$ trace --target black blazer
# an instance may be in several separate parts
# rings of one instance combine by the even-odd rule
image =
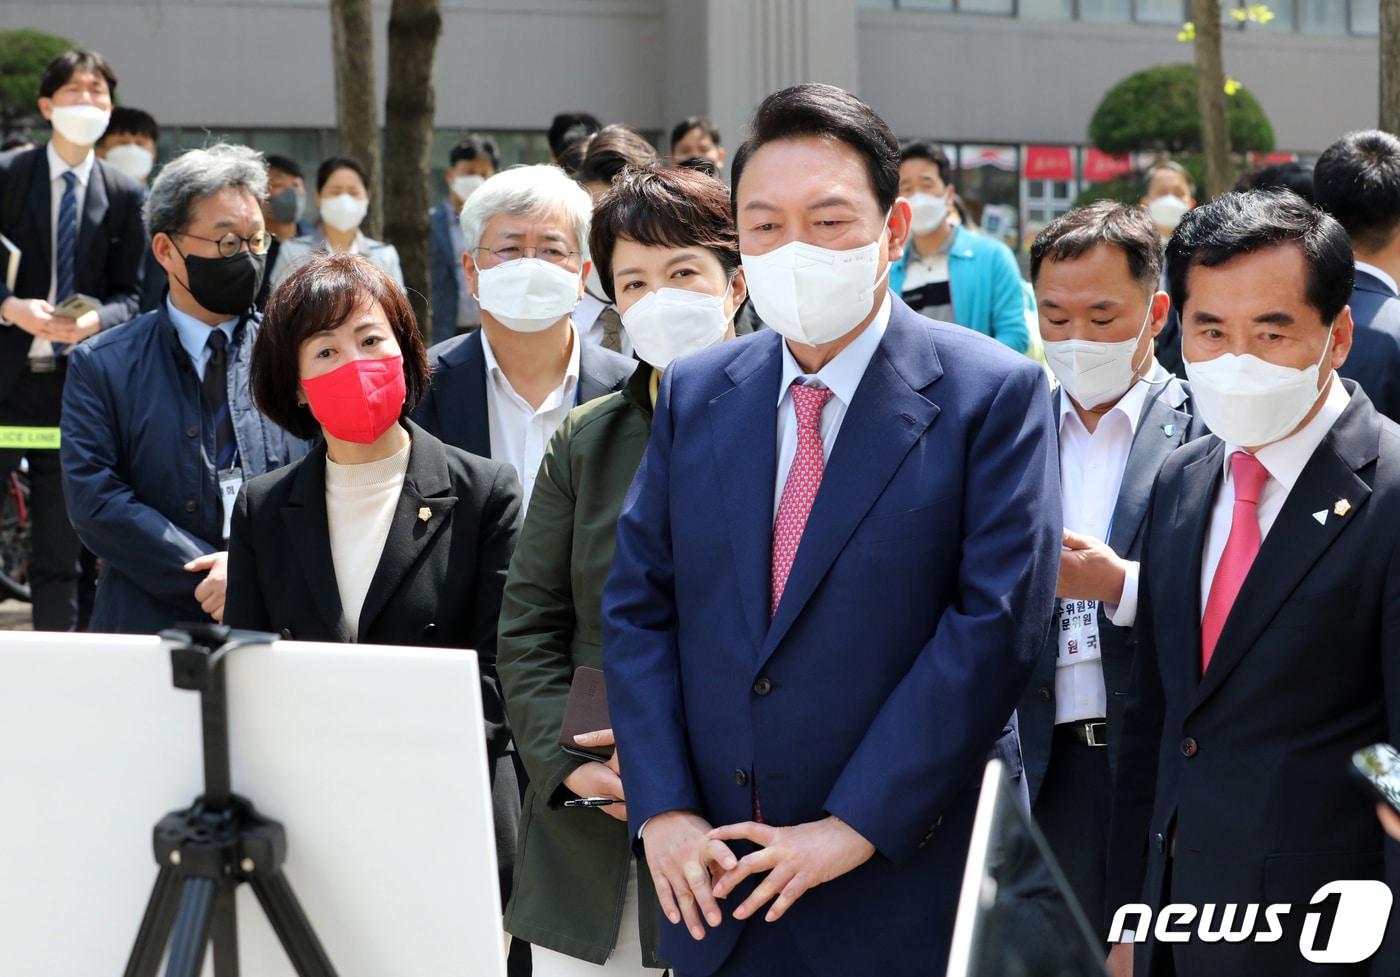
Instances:
[[[412,442],[404,487],[359,619],[358,642],[472,649],[479,657],[489,756],[493,759],[503,754],[510,739],[495,670],[496,633],[503,586],[520,523],[521,493],[512,467],[455,450],[408,421]],[[285,638],[310,641],[350,641],[341,621],[342,611],[330,547],[325,490],[326,445],[322,441],[303,460],[247,482],[236,504],[229,545],[226,623],[233,627],[280,633]],[[419,517],[424,507],[432,514],[426,521]]]
[[[1168,456],[1180,445],[1208,433],[1203,423],[1192,415],[1188,385],[1174,377],[1152,389],[1142,409],[1116,501],[1107,544],[1122,558],[1141,562],[1146,512],[1153,484]],[[1055,667],[1058,650],[1058,635],[1052,630],[1047,636],[1018,709],[1018,724],[1024,773],[1031,803],[1035,802],[1048,770],[1055,720]],[[1127,692],[1134,649],[1130,628],[1115,627],[1101,608],[1098,621],[1107,703],[1107,725],[1110,741],[1121,724],[1122,708]],[[1053,411],[1059,423],[1062,387],[1053,393]],[[1110,771],[1115,757],[1110,753]]]
[[[95,159],[83,204],[75,260],[75,290],[103,302],[98,314],[104,329],[126,322],[139,312],[146,237],[141,214],[143,192],[139,185],[101,160]],[[0,303],[12,295],[24,298],[47,298],[50,288],[52,256],[52,208],[47,149],[44,145],[30,150],[0,155],[0,231],[22,251],[13,293],[5,286],[3,260],[0,256]],[[0,328],[0,400],[6,396],[23,370],[32,336],[20,328]],[[14,201],[17,192],[23,205],[16,208],[13,223],[9,219],[10,207],[3,202]]]
[[[1382,281],[1363,271],[1357,270],[1354,289],[1349,302],[1355,325],[1352,349],[1339,373],[1358,382],[1381,413],[1393,420],[1400,421],[1400,298]]]
[[[1314,974],[1298,951],[1301,926],[1316,889],[1333,880],[1380,879],[1400,889],[1400,846],[1384,841],[1372,802],[1348,776],[1352,751],[1394,737],[1400,712],[1400,579],[1400,428],[1380,415],[1354,381],[1345,381],[1353,399],[1306,464],[1264,542],[1225,625],[1204,679],[1200,674],[1200,574],[1210,514],[1223,473],[1224,445],[1217,437],[1201,438],[1173,454],[1162,470],[1150,509],[1137,620],[1139,646],[1121,735],[1110,854],[1109,913],[1123,903],[1262,904],[1292,905],[1280,942],[1205,943],[1197,939],[1173,946],[1177,973],[1260,977]],[[1371,965],[1326,972],[1391,976],[1399,972],[1392,921],[1390,935]],[[1138,944],[1134,973],[1151,976],[1163,950],[1151,940]]]
[[[434,345],[427,351],[433,379],[429,391],[413,414],[413,420],[446,443],[483,457],[490,457],[490,434],[483,340],[479,329]],[[621,389],[636,368],[638,361],[575,337],[580,344],[580,368],[576,404],[581,404]]]

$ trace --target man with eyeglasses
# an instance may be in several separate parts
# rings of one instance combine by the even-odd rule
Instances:
[[[153,253],[169,277],[169,295],[162,306],[76,348],[70,357],[63,404],[61,456],[65,494],[78,536],[103,562],[90,628],[99,632],[152,633],[180,622],[222,619],[229,514],[241,482],[304,456],[309,445],[278,427],[256,409],[249,387],[249,363],[260,320],[252,305],[261,284],[270,237],[261,210],[267,179],[263,156],[246,147],[221,144],[185,153],[163,168],[144,204]]]
[[[433,386],[416,412],[415,420],[443,441],[479,455],[509,462],[518,470],[527,506],[544,451],[553,434],[572,407],[622,388],[636,361],[581,339],[571,317],[582,294],[589,263],[582,257],[592,211],[591,196],[556,166],[515,167],[489,178],[465,202],[460,217],[466,251],[462,260],[468,288],[480,304],[482,329],[437,344],[428,351],[433,371]]]

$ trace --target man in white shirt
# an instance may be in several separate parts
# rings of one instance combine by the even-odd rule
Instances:
[[[1400,710],[1400,680],[1393,666],[1400,648],[1400,429],[1376,410],[1361,387],[1336,375],[1352,349],[1353,256],[1344,230],[1334,219],[1290,193],[1256,191],[1226,195],[1186,216],[1167,248],[1172,297],[1182,310],[1183,350],[1195,411],[1214,433],[1176,451],[1161,470],[1148,518],[1135,635],[1139,644],[1120,735],[1109,863],[1109,905],[1114,914],[1110,968],[1116,974],[1271,977],[1320,973],[1316,963],[1355,964],[1326,972],[1381,975],[1400,972],[1394,940],[1383,940],[1386,914],[1339,937],[1341,923],[1318,932],[1325,885],[1339,879],[1380,891],[1400,885],[1400,852],[1388,849],[1370,801],[1348,781],[1352,752],[1390,737]],[[1151,918],[1167,906],[1283,906],[1277,937],[1262,911],[1236,920]],[[1206,930],[1243,930],[1238,940],[1199,939],[1196,923]]]
[[[590,265],[583,255],[593,205],[587,192],[555,166],[515,167],[490,178],[472,193],[462,209],[460,220],[466,251],[461,262],[470,290],[481,305],[482,328],[436,345],[428,351],[434,381],[413,419],[445,442],[477,454],[509,462],[520,477],[527,506],[547,442],[572,407],[620,389],[637,365],[632,359],[583,340],[572,318]]]
[[[1152,345],[1168,319],[1169,297],[1157,288],[1164,260],[1158,232],[1144,211],[1105,200],[1062,216],[1041,231],[1031,248],[1031,269],[1048,363],[1061,384],[1053,394],[1059,429],[1061,498],[1065,530],[1055,611],[1048,636],[1017,712],[1026,784],[1034,814],[1092,925],[1099,928],[1104,909],[1114,741],[1132,663],[1131,627],[1136,611],[1142,530],[1152,485],[1169,453],[1204,430],[1192,416],[1186,387],[1157,363]]]

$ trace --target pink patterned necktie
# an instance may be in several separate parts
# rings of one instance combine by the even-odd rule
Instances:
[[[790,389],[798,427],[796,451],[784,485],[774,526],[771,562],[771,597],[770,616],[775,615],[783,593],[814,501],[824,473],[824,459],[821,426],[822,410],[833,395],[830,389],[807,386],[797,380]]]
[[[1256,504],[1269,475],[1267,469],[1250,453],[1236,450],[1230,458],[1235,498],[1229,535],[1211,584],[1202,622],[1202,675],[1208,666],[1232,606],[1261,547],[1261,535]]]

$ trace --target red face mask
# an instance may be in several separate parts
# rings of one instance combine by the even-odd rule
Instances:
[[[301,385],[308,399],[312,413],[329,434],[343,441],[364,444],[373,443],[396,423],[401,415],[406,396],[402,356],[355,360],[318,377],[302,380]]]

